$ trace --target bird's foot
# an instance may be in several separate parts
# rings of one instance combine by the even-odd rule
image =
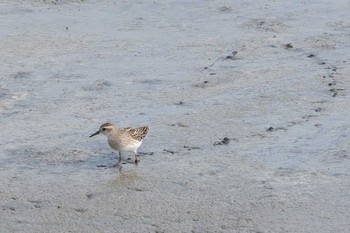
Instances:
[[[127,161],[132,164],[136,164],[136,166],[139,162],[140,160],[141,159],[137,158],[133,160],[130,158],[128,158]]]
[[[113,165],[113,167],[119,169],[117,170],[121,171],[123,167],[121,161],[117,162],[117,163]]]

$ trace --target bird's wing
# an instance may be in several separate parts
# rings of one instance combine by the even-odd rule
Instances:
[[[124,128],[130,135],[133,139],[140,141],[144,139],[147,133],[149,128],[146,126],[142,127],[134,128],[127,127],[129,128]]]

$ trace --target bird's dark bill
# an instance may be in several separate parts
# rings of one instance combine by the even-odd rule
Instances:
[[[90,138],[99,134],[99,131],[95,132],[94,134],[90,135]]]

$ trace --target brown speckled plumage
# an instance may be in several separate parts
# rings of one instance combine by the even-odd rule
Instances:
[[[139,140],[137,141],[142,141],[145,137],[147,133],[149,128],[146,126],[142,127],[134,128],[124,128],[124,129],[126,132],[127,133],[134,139]]]

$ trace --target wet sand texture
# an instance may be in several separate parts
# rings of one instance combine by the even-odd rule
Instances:
[[[139,1],[47,0],[2,0],[0,4],[0,129],[0,232],[260,232],[350,232],[349,96],[350,80],[350,31],[349,4],[344,1]],[[140,150],[143,154],[139,165],[126,164],[121,173],[111,167],[116,161],[117,153],[111,151],[104,137],[88,138],[106,120],[123,127],[148,125],[150,130]]]

